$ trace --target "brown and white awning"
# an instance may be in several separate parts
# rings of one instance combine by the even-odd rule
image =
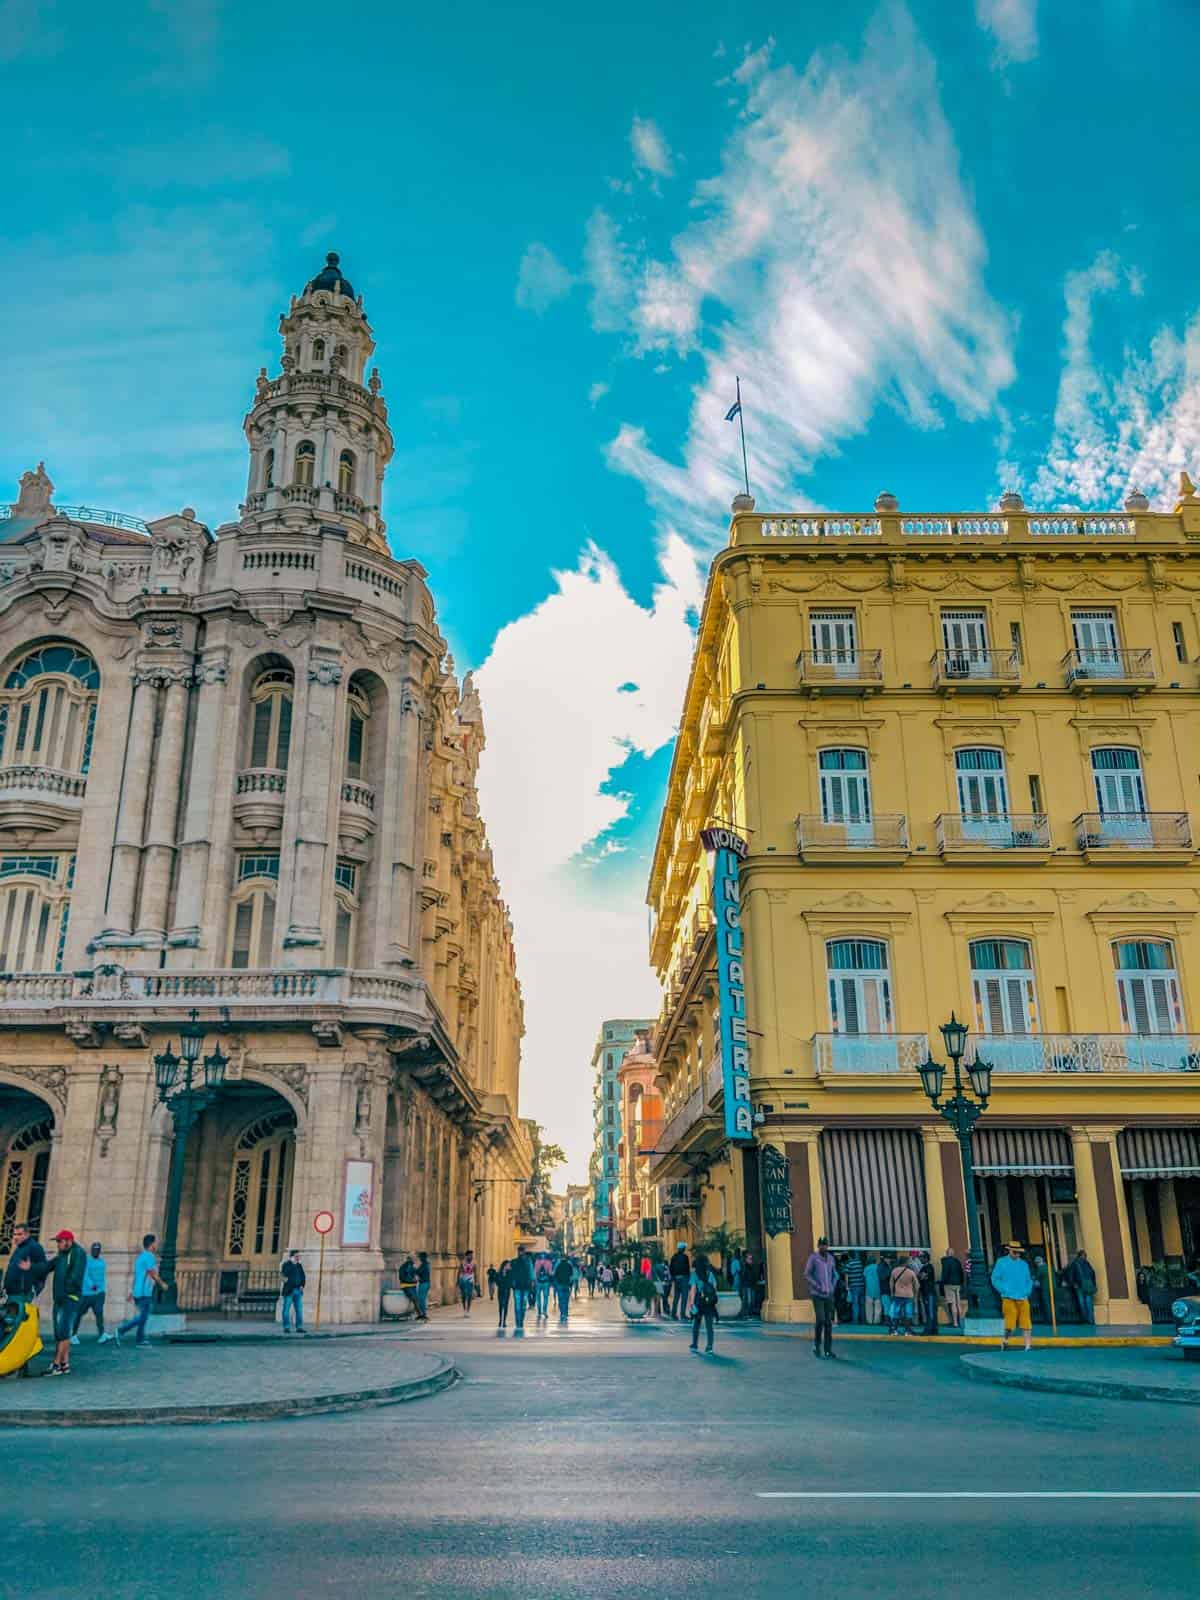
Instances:
[[[825,1129],[820,1136],[820,1160],[825,1213],[825,1232],[833,1249],[881,1250],[929,1249],[929,1237],[920,1133],[905,1129]]]
[[[1070,1176],[1074,1171],[1070,1139],[1065,1130],[1038,1128],[1003,1128],[988,1127],[975,1129],[972,1148],[975,1171],[978,1176]]]
[[[1188,1127],[1160,1127],[1156,1128],[1131,1128],[1120,1131],[1117,1136],[1117,1148],[1122,1176],[1131,1179],[1168,1178],[1200,1175],[1200,1129]]]

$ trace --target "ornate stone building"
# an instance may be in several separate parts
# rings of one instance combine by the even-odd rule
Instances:
[[[261,373],[248,417],[249,485],[240,519],[210,532],[189,509],[151,523],[83,507],[54,507],[44,468],[24,475],[19,500],[0,522],[0,1251],[25,1217],[104,1241],[119,1297],[130,1253],[147,1229],[161,1233],[173,1141],[171,1113],[157,1101],[153,1061],[192,1013],[230,1058],[225,1085],[192,1130],[184,1168],[178,1268],[182,1303],[200,1310],[274,1282],[283,1250],[315,1247],[314,1213],[336,1214],[325,1262],[324,1311],[336,1320],[374,1319],[384,1271],[415,1249],[430,1250],[437,1290],[449,1290],[454,1254],[470,1245],[486,1260],[512,1253],[512,1220],[531,1167],[529,1137],[516,1116],[522,1012],[509,919],[501,901],[474,785],[484,726],[474,686],[456,681],[421,565],[389,556],[379,502],[392,441],[377,371],[363,381],[374,343],[362,305],[332,257],[281,319],[282,374]],[[349,1183],[370,1188],[369,1224],[344,1226]]]

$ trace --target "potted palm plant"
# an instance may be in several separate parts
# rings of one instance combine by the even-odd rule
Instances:
[[[729,1274],[729,1265],[735,1250],[744,1248],[745,1238],[741,1231],[730,1229],[724,1222],[711,1228],[699,1242],[696,1249],[704,1252],[717,1269],[718,1282],[724,1285],[718,1292],[718,1315],[725,1320],[732,1320],[742,1313],[742,1303],[739,1293],[734,1291]]]
[[[621,1308],[627,1319],[634,1322],[642,1321],[648,1316],[655,1296],[655,1290],[652,1280],[633,1270],[625,1270],[618,1281],[618,1297]]]

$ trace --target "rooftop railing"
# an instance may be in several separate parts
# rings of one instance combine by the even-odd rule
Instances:
[[[1065,513],[1033,511],[1018,502],[990,512],[927,512],[901,513],[896,504],[886,505],[882,500],[871,513],[817,513],[775,514],[735,513],[735,539],[777,539],[817,541],[870,538],[895,547],[922,541],[962,538],[990,541],[1008,540],[1058,542],[1094,540],[1181,540],[1183,531],[1181,515],[1150,511],[1148,506],[1116,512]]]
[[[149,534],[149,528],[145,521],[137,517],[117,511],[82,505],[58,505],[50,508],[50,513],[74,521],[118,528]],[[0,521],[10,520],[12,514],[12,507],[0,507]]]

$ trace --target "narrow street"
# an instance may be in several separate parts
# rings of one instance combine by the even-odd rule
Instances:
[[[1195,1412],[1183,1407],[1061,1397],[1002,1389],[966,1378],[956,1349],[917,1342],[843,1344],[837,1363],[814,1362],[804,1338],[757,1327],[720,1329],[715,1358],[691,1357],[683,1327],[628,1327],[613,1302],[583,1301],[566,1329],[530,1324],[524,1339],[497,1335],[487,1301],[467,1321],[446,1309],[411,1342],[454,1355],[465,1377],[453,1390],[413,1404],[298,1421],[163,1428],[34,1431],[6,1440],[8,1503],[0,1559],[41,1597],[264,1596],[277,1594],[462,1596],[533,1600],[654,1594],[657,1600],[719,1592],[748,1597],[837,1592],[917,1599],[985,1585],[1044,1599],[1115,1595],[1128,1581],[1133,1546],[1140,1593],[1183,1596],[1194,1573],[1198,1500],[1158,1497],[1200,1492],[1194,1461]],[[968,1492],[979,1499],[912,1499],[913,1494]],[[270,1361],[272,1348],[246,1348],[246,1361]],[[815,1492],[880,1498],[812,1499]]]

